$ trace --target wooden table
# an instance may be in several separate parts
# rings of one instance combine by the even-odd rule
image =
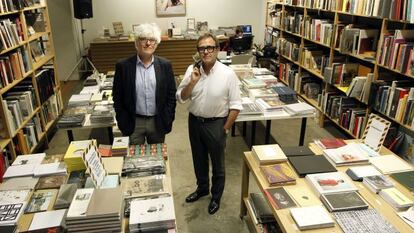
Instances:
[[[263,194],[265,189],[269,188],[268,184],[251,152],[245,152],[243,158],[241,195],[240,206],[240,217],[242,218],[248,214],[252,216],[248,198],[249,192],[249,175],[251,173]],[[374,208],[394,226],[398,230],[401,232],[413,232],[413,229],[407,224],[397,215],[395,210],[380,196],[370,191],[360,182],[354,182],[359,192],[369,204],[370,208]],[[303,232],[298,229],[292,217],[291,217],[289,209],[274,209],[265,194],[265,198],[272,210],[276,220],[283,232]],[[283,186],[289,193],[289,189],[302,189],[304,193],[309,194],[313,193],[316,197],[317,196],[305,179],[306,178],[298,178],[296,184]],[[310,230],[305,232],[343,232],[336,222],[334,227]],[[407,197],[414,201],[414,197],[408,190],[397,182],[393,181],[395,187],[403,193]],[[316,153],[322,153],[321,149],[311,142],[309,148]],[[394,154],[386,148],[382,148],[380,153],[383,155],[386,154]],[[337,171],[345,172],[350,166],[344,166],[342,167],[337,167]],[[319,205],[323,205],[322,202],[317,199]],[[256,224],[256,232],[260,232],[260,231]],[[391,180],[393,179],[388,176]]]

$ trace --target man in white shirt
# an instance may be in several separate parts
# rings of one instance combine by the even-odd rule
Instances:
[[[189,66],[186,72],[183,80],[177,90],[176,96],[181,104],[190,99],[188,124],[189,126],[189,136],[191,145],[194,169],[197,181],[197,190],[186,197],[186,202],[192,202],[196,201],[201,197],[209,194],[209,156],[210,156],[212,167],[212,185],[211,190],[212,198],[208,207],[208,213],[213,214],[219,209],[221,197],[224,189],[225,177],[225,148],[227,135],[232,125],[235,121],[242,106],[239,88],[239,81],[233,70],[217,60],[219,45],[217,38],[211,34],[205,34],[198,39],[197,44],[197,49],[201,58],[201,62]]]

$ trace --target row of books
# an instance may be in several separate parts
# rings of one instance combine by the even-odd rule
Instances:
[[[0,21],[0,33],[1,49],[7,49],[18,45],[23,42],[23,34],[22,25],[19,18],[16,18],[13,22],[9,19],[5,19]]]
[[[15,0],[11,1],[7,0],[1,0],[0,3],[0,13],[4,13],[9,12],[20,10],[26,7],[35,6],[33,5],[38,4],[45,3],[41,0]]]
[[[61,107],[62,109],[62,104],[56,94],[54,94],[42,105],[41,110],[45,119],[46,123],[47,124],[52,121],[56,119],[59,115]]]
[[[6,120],[8,125],[12,132],[14,132],[20,127],[24,120],[32,114],[36,108],[35,98],[35,94],[32,86],[18,86],[22,88],[20,92],[16,87],[14,92],[8,92],[6,96],[3,100],[3,106],[7,107],[6,114]],[[26,89],[25,91],[22,89]]]
[[[19,48],[14,52],[13,52],[7,55],[9,56],[1,56],[0,59],[0,74],[1,78],[0,83],[0,88],[5,87],[11,83],[15,80],[21,79],[23,78],[25,73],[29,71],[30,67],[28,65],[29,63],[27,54],[25,50],[21,48]]]
[[[336,1],[328,0],[285,0],[284,3],[286,4],[305,7],[315,9],[319,9],[331,11],[336,11],[349,13],[357,15],[361,15],[379,17],[387,18],[395,20],[403,20],[411,22],[414,22],[414,18],[412,14],[412,5],[411,1],[404,1],[400,0],[396,1],[390,0],[340,0]]]
[[[43,69],[39,70],[36,74],[36,80],[39,92],[39,97],[42,104],[54,94],[54,88],[56,85],[55,80],[54,69],[44,65]]]
[[[16,135],[17,141],[16,146],[18,146],[19,147],[18,154],[29,154],[32,149],[37,145],[41,138],[42,131],[39,117],[37,116],[36,116],[29,120],[29,121],[22,129],[18,131]]]
[[[414,34],[414,30],[394,30],[396,31],[391,31],[384,35],[382,42],[378,61],[377,62],[381,65],[386,66],[391,69],[395,70],[401,73],[409,75],[413,75],[414,71],[413,62],[414,62],[413,55],[414,57],[413,50]]]

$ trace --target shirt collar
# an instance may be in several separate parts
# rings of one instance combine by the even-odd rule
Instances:
[[[209,74],[215,73],[214,72],[215,70],[219,68],[217,68],[218,66],[218,61],[217,58],[213,66],[210,70],[210,73]],[[201,66],[201,70],[203,74],[205,74],[204,70]]]
[[[143,66],[144,68],[147,68],[151,66],[152,65],[153,65],[154,61],[154,57],[152,54],[151,58],[151,62],[149,66],[147,67],[145,67],[144,63],[142,61],[138,55],[137,56],[137,66],[139,64]]]

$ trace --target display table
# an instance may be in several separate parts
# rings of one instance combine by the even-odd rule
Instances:
[[[242,218],[248,214],[251,218],[252,214],[248,199],[249,191],[249,177],[250,173],[254,178],[262,194],[269,186],[265,178],[262,174],[253,154],[250,152],[245,152],[243,158],[241,196],[240,203],[240,217]],[[360,182],[353,182],[357,187],[359,192],[364,198],[371,208],[375,209],[400,232],[413,232],[413,229],[400,218],[396,215],[396,211],[380,196],[370,191]],[[289,209],[274,209],[266,195],[265,198],[272,210],[276,220],[283,232],[301,232],[297,227],[292,217],[291,217]],[[312,193],[317,196],[304,178],[297,178],[295,185],[286,185],[282,187],[288,192],[291,189],[302,189],[304,194]],[[342,232],[342,230],[335,221],[335,226],[328,228],[309,230],[309,232]],[[413,195],[407,189],[397,182],[393,180],[394,186],[406,196],[413,201],[414,199]],[[310,144],[310,149],[316,153],[322,153],[321,149],[313,143]],[[381,155],[388,154],[392,154],[392,152],[385,148],[380,151]],[[338,171],[345,172],[350,166],[344,166],[342,167],[336,167]],[[260,232],[258,227],[256,225],[256,232]],[[318,204],[323,205],[320,200]],[[274,186],[278,188],[282,186]]]

